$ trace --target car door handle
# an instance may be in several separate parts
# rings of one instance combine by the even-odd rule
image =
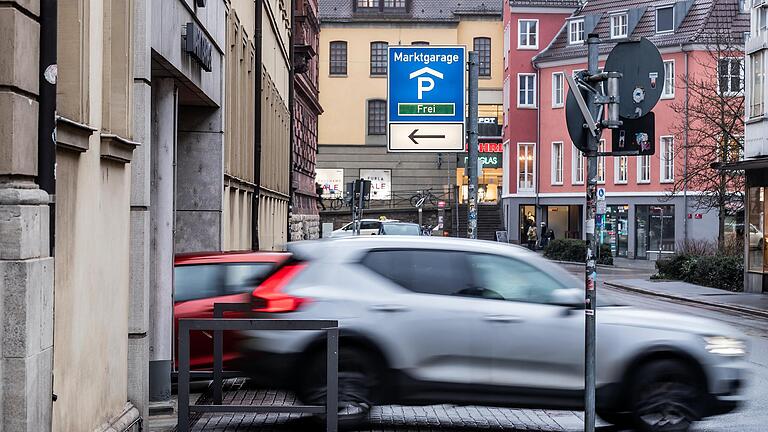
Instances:
[[[374,305],[370,307],[371,310],[383,312],[403,312],[409,310],[406,306],[394,304],[383,304],[381,305]]]
[[[518,323],[523,321],[523,319],[519,317],[515,316],[507,315],[488,315],[484,317],[484,321],[503,323]]]

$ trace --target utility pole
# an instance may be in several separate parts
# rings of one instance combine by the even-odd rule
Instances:
[[[595,432],[595,401],[596,325],[596,288],[597,278],[596,267],[597,243],[595,233],[596,212],[598,157],[600,134],[590,134],[588,138],[586,196],[585,211],[586,251],[585,280],[585,411],[584,432]],[[599,44],[600,40],[597,34],[590,33],[587,40],[588,50],[588,73],[592,76],[597,75],[598,69]],[[599,119],[602,106],[595,103],[588,103],[590,113],[593,119]]]
[[[467,237],[471,239],[477,239],[477,201],[478,179],[478,104],[479,54],[475,51],[469,51],[469,94],[468,98],[469,110],[468,141],[468,157],[466,165],[469,179],[468,192],[468,208],[467,231]]]

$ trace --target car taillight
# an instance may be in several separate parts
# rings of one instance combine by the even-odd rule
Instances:
[[[304,304],[308,302],[308,299],[291,295],[280,291],[307,265],[299,263],[287,264],[276,271],[252,292],[252,311],[263,313],[277,313],[292,312],[298,309]]]

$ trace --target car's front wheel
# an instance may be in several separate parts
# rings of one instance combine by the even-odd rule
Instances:
[[[704,393],[703,388],[704,384],[692,370],[681,362],[672,360],[662,360],[649,363],[641,367],[636,373],[631,392],[632,404],[631,402],[633,420],[638,430],[645,432],[683,432],[689,430],[693,422],[699,419]]]
[[[360,349],[354,348],[340,349],[338,360],[338,419],[340,428],[348,428],[358,426],[367,420],[372,402],[372,395],[381,378],[380,368],[375,357]],[[309,364],[301,380],[297,395],[302,402],[315,405],[325,405],[327,393],[326,380],[326,356],[324,351],[311,356]]]

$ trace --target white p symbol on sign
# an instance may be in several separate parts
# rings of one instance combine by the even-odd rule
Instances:
[[[411,79],[418,77],[417,82],[418,98],[420,101],[423,97],[423,94],[430,91],[434,89],[435,82],[431,77],[422,75],[428,74],[440,79],[443,79],[443,74],[435,70],[428,67],[424,67],[410,74],[409,77]]]
[[[418,99],[421,100],[424,92],[431,91],[434,87],[434,80],[429,77],[418,77]]]

